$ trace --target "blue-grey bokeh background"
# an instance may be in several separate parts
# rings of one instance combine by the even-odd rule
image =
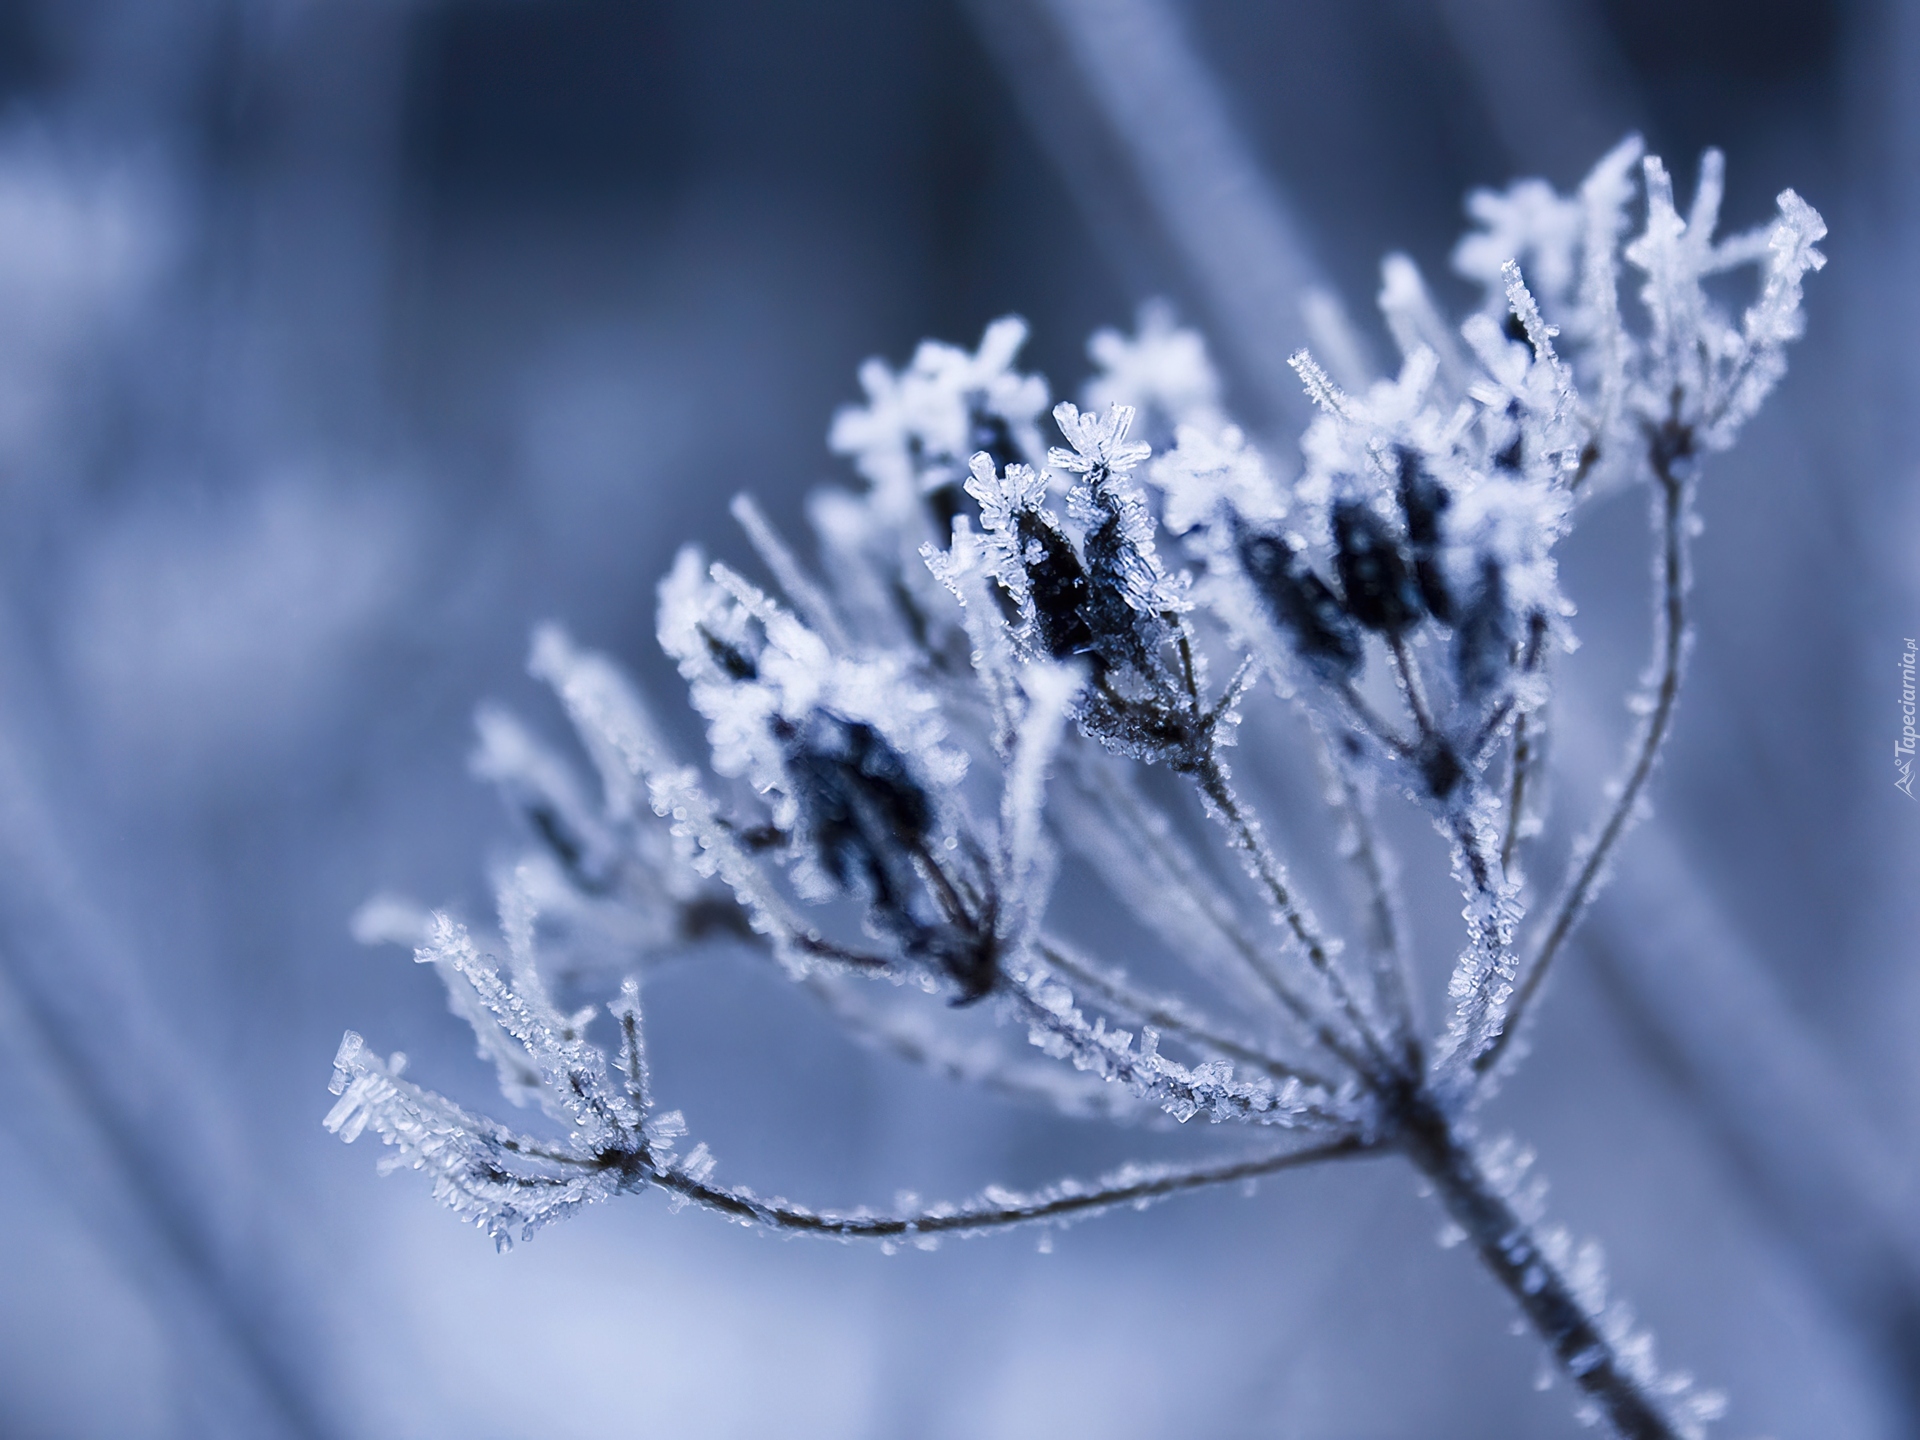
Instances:
[[[331,1050],[350,1025],[456,1096],[484,1102],[488,1080],[429,972],[349,940],[348,916],[379,888],[479,909],[486,862],[516,842],[510,820],[464,770],[474,702],[496,696],[560,734],[521,662],[530,625],[554,617],[673,696],[651,644],[652,583],[687,536],[735,554],[725,502],[746,487],[790,524],[808,487],[845,478],[822,438],[867,354],[903,359],[922,334],[966,342],[1007,310],[1035,323],[1029,361],[1071,394],[1086,333],[1162,293],[1206,323],[1224,319],[1074,66],[1058,22],[1096,2],[816,0],[5,0],[0,35],[0,1433],[24,1436],[768,1436],[887,1440],[1578,1435],[1564,1383],[1537,1393],[1538,1349],[1393,1163],[1303,1176],[1076,1228],[1045,1255],[1023,1236],[906,1255],[771,1241],[647,1199],[594,1211],[505,1256],[318,1126]],[[1184,34],[1324,278],[1365,316],[1383,251],[1404,247],[1441,278],[1466,188],[1537,170],[1565,186],[1629,127],[1686,172],[1704,144],[1730,152],[1730,222],[1755,223],[1792,183],[1834,228],[1787,387],[1706,486],[1693,685],[1642,854],[1553,991],[1534,1060],[1496,1114],[1540,1147],[1559,1217],[1596,1236],[1670,1358],[1733,1392],[1730,1435],[1920,1435],[1920,1331],[1876,1256],[1916,1254],[1920,1130],[1920,809],[1892,788],[1900,642],[1919,631],[1920,21],[1910,0],[1192,0]],[[1126,1137],[1040,1119],[862,1052],[747,959],[716,955],[650,990],[662,1083],[739,1180],[828,1204],[959,1193],[1113,1163]],[[1618,691],[1639,662],[1646,574],[1631,498],[1597,511],[1566,557],[1591,695]],[[1265,427],[1291,417],[1241,364],[1235,400]],[[1590,774],[1625,730],[1617,704],[1592,707]]]

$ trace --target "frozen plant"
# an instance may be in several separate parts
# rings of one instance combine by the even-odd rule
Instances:
[[[1411,1162],[1578,1388],[1587,1412],[1626,1437],[1697,1437],[1724,1402],[1655,1364],[1650,1341],[1608,1291],[1598,1248],[1547,1222],[1525,1147],[1477,1131],[1476,1109],[1517,1063],[1532,1002],[1646,797],[1685,667],[1690,513],[1701,457],[1728,446],[1780,376],[1824,223],[1791,189],[1769,226],[1716,241],[1722,158],[1708,152],[1684,217],[1663,164],[1628,139],[1568,197],[1535,180],[1476,196],[1454,263],[1486,296],[1458,329],[1443,323],[1410,261],[1389,258],[1379,303],[1403,357],[1397,376],[1344,394],[1304,352],[1294,364],[1317,409],[1296,475],[1225,419],[1202,339],[1149,310],[1136,337],[1097,335],[1087,408],[1052,406],[1061,445],[1043,449],[1046,383],[1013,369],[1024,325],[999,320],[973,353],[928,341],[904,372],[865,366],[866,406],[841,413],[831,435],[867,486],[813,499],[823,584],[744,497],[734,508],[778,593],[687,547],[660,588],[659,635],[707,725],[706,766],[683,764],[618,668],[549,627],[535,638],[531,669],[557,692],[599,777],[597,794],[506,714],[482,712],[476,770],[502,787],[542,842],[500,877],[494,933],[383,901],[362,914],[363,933],[405,940],[438,969],[512,1102],[539,1105],[553,1122],[538,1132],[504,1126],[421,1087],[350,1032],[339,1049],[328,1126],[349,1141],[369,1128],[502,1247],[583,1203],[650,1188],[754,1226],[892,1243],[1039,1225],[1338,1158],[1394,1152]],[[1207,1164],[1132,1166],[1098,1179],[908,1211],[821,1211],[725,1182],[648,1079],[642,982],[657,961],[714,936],[759,947],[851,1029],[929,1067],[1080,1116],[1201,1118],[1253,1132]],[[1539,825],[1541,749],[1572,611],[1557,585],[1555,550],[1590,495],[1635,484],[1651,497],[1654,640],[1624,766],[1558,883],[1536,909],[1522,866]],[[1237,732],[1256,707],[1291,706],[1306,720],[1357,901],[1345,941],[1307,903],[1253,792],[1228,763]],[[1383,800],[1415,807],[1445,838],[1465,920],[1438,1022],[1429,1024],[1376,812]],[[1078,851],[1194,982],[1163,994],[1064,933],[1048,903],[1060,850]],[[604,1014],[558,1008],[558,978],[625,975]],[[1716,275],[1757,266],[1758,292],[1736,321],[1707,291]],[[941,1002],[989,1009],[1003,1028],[961,1027]]]

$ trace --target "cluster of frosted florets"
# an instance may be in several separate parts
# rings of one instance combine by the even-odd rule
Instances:
[[[370,1126],[446,1200],[502,1240],[620,1189],[657,1187],[752,1224],[880,1238],[1041,1222],[1344,1153],[1402,1144],[1418,1122],[1447,1126],[1482,1097],[1542,968],[1591,896],[1658,754],[1684,651],[1685,551],[1694,456],[1726,446],[1780,375],[1824,224],[1791,190],[1771,226],[1716,242],[1722,162],[1710,151],[1685,218],[1661,163],[1627,141],[1569,197],[1535,180],[1475,197],[1455,268],[1486,286],[1486,302],[1457,329],[1442,321],[1411,261],[1389,257],[1379,301],[1402,358],[1395,375],[1343,392],[1304,351],[1293,362],[1316,409],[1295,471],[1227,419],[1203,340],[1151,306],[1133,338],[1103,330],[1089,344],[1101,373],[1051,414],[1064,445],[1045,446],[1046,381],[1014,370],[1025,323],[997,320],[974,352],[927,341],[904,371],[862,366],[866,405],[841,411],[830,438],[867,484],[812,499],[820,581],[744,496],[733,507],[782,598],[688,547],[660,588],[659,636],[706,723],[706,765],[679,764],[618,668],[543,630],[531,667],[558,692],[599,775],[600,801],[507,715],[484,711],[475,770],[499,785],[543,843],[499,881],[501,968],[458,926],[385,901],[362,916],[364,934],[416,940],[517,1102],[536,1101],[568,1132],[544,1142],[464,1112],[348,1038],[338,1058],[331,1126],[348,1138]],[[649,1097],[635,980],[608,1013],[621,1032],[616,1057],[585,1039],[595,1012],[561,1013],[546,975],[597,948],[630,972],[713,935],[761,943],[843,1023],[906,1057],[1077,1114],[1167,1113],[1314,1133],[1314,1142],[1251,1161],[1146,1171],[905,1216],[819,1214],[718,1182],[706,1147],[675,1157],[682,1122]],[[1529,730],[1548,702],[1550,656],[1570,638],[1553,555],[1586,495],[1651,478],[1663,537],[1659,688],[1612,816],[1579,851],[1542,948],[1520,963]],[[1304,711],[1324,745],[1329,801],[1361,883],[1364,956],[1321,929],[1224,759],[1246,692],[1262,676]],[[1443,1030],[1421,1038],[1390,864],[1370,836],[1380,782],[1421,806],[1448,841],[1467,920]],[[1050,930],[1047,909],[1058,843],[1080,850],[1149,930],[1238,1005],[1229,1024],[1136,984]],[[963,1005],[984,1000],[1042,1055],[948,1041],[923,1012],[860,998],[876,975]],[[1246,874],[1235,891],[1144,788],[1131,761],[1163,766],[1190,783]],[[1736,322],[1705,292],[1707,279],[1745,262],[1761,267],[1759,295]],[[1539,1251],[1610,1345],[1599,1296],[1558,1240]],[[1626,326],[1619,297],[1622,259],[1639,272],[1643,331]],[[1644,177],[1645,223],[1627,243],[1636,165]],[[1536,1218],[1498,1185],[1524,1236]]]

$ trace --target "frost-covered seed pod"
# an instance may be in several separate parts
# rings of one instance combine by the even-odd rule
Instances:
[[[1110,516],[1086,536],[1085,547],[1088,575],[1087,596],[1081,612],[1091,635],[1091,646],[1111,666],[1132,666],[1143,671],[1150,668],[1149,643],[1141,634],[1141,616],[1129,602],[1126,572],[1132,549],[1121,518],[1117,513]]]
[[[779,717],[772,726],[785,751],[785,768],[804,830],[825,873],[844,890],[864,884],[882,918],[904,919],[912,869],[910,855],[925,848],[933,820],[933,805],[898,750],[872,725],[817,708],[799,723]]]
[[[1324,677],[1335,681],[1351,679],[1360,669],[1365,654],[1358,628],[1332,591],[1280,537],[1247,529],[1236,520],[1236,549],[1240,565],[1276,625],[1290,637],[1303,660]]]
[[[957,1008],[975,1003],[990,993],[999,979],[998,949],[990,926],[941,925],[926,927],[909,947],[946,975],[957,986],[951,1002]]]
[[[1038,634],[1051,659],[1063,660],[1095,650],[1095,638],[1084,612],[1089,596],[1088,572],[1065,535],[1035,512],[1021,511],[1015,521]]]
[[[1452,600],[1439,554],[1442,543],[1441,517],[1451,504],[1451,494],[1410,449],[1399,450],[1398,496],[1405,519],[1414,563],[1415,579],[1423,601],[1432,616],[1448,624],[1452,619]]]
[[[1386,525],[1367,503],[1352,499],[1336,502],[1333,517],[1337,572],[1345,595],[1347,611],[1364,627],[1390,635],[1399,635],[1419,622],[1426,612],[1413,572]]]

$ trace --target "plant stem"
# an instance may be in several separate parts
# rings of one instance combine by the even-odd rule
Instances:
[[[1473,1061],[1475,1073],[1489,1073],[1509,1043],[1552,962],[1604,880],[1610,854],[1631,823],[1668,734],[1679,695],[1687,640],[1685,601],[1687,583],[1686,548],[1687,481],[1678,466],[1690,453],[1690,440],[1684,436],[1653,445],[1652,464],[1660,498],[1657,511],[1660,542],[1657,597],[1655,609],[1655,662],[1659,675],[1647,723],[1637,739],[1614,801],[1590,844],[1576,860],[1538,951],[1521,975],[1501,1031]]]
[[[1445,1113],[1424,1091],[1414,1093],[1401,1107],[1400,1145],[1411,1162],[1433,1183],[1450,1217],[1464,1230],[1490,1272],[1512,1296],[1569,1378],[1597,1405],[1622,1440],[1682,1440],[1684,1433],[1630,1366],[1621,1349],[1563,1271],[1543,1251],[1531,1225],[1519,1212]]]

